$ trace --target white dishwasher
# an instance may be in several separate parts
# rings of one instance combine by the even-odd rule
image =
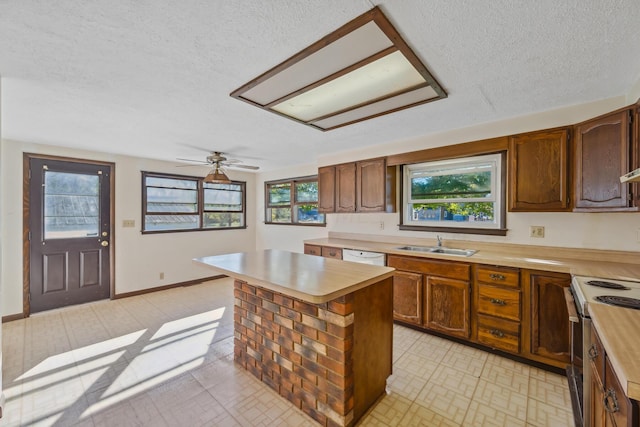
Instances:
[[[386,266],[385,254],[383,253],[372,252],[355,250],[349,249],[343,249],[342,258],[344,261],[348,261],[373,265]]]

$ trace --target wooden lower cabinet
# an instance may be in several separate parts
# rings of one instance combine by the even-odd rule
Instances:
[[[318,245],[304,244],[304,253],[307,254],[312,255],[321,256],[323,247]]]
[[[321,254],[323,257],[337,259],[342,260],[342,249],[338,248],[330,247],[322,247]]]
[[[423,287],[423,275],[417,273],[398,271],[394,274],[393,283],[393,307],[394,319],[417,325],[422,325],[422,309]]]
[[[590,420],[593,427],[603,426],[622,427],[636,427],[640,424],[638,402],[627,397],[624,390],[613,369],[609,358],[594,327],[591,336],[592,344],[591,359],[589,363],[591,368],[591,384],[586,386],[591,386],[591,408],[586,408],[587,416]]]
[[[591,387],[591,408],[589,415],[591,427],[601,427],[612,424],[609,421],[608,425],[605,421],[604,396],[603,386],[600,379],[597,375],[592,375],[590,387]]]
[[[322,256],[328,258],[338,259],[342,260],[342,249],[333,247],[324,246],[309,244],[304,244],[304,253],[309,255]]]
[[[470,320],[471,311],[470,282],[470,264],[464,263],[393,255],[389,255],[387,259],[387,265],[397,269],[394,278],[394,319],[452,336],[468,339],[471,333]]]
[[[568,320],[568,313],[564,297],[564,288],[569,287],[571,279],[569,274],[529,270],[522,270],[522,275],[524,292],[529,298],[529,304],[525,304],[525,322],[529,323],[525,330],[526,334],[525,341],[527,357],[531,359],[562,368],[570,363],[570,352],[571,348],[570,327]]]
[[[478,315],[477,320],[477,341],[492,348],[501,350],[516,354],[520,352],[520,323],[497,318],[493,316]]]
[[[470,338],[470,285],[469,281],[465,281],[440,277],[430,276],[426,276],[426,289],[424,301],[425,311],[425,319],[424,323],[427,328],[439,331],[454,336],[465,338]]]

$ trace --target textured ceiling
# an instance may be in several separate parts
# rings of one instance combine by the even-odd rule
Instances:
[[[6,139],[81,148],[160,159],[201,158],[203,153],[194,147],[233,152],[233,156],[268,169],[315,161],[318,155],[396,141],[545,110],[623,95],[640,79],[640,9],[636,0],[494,0],[487,2],[467,0],[400,0],[374,1],[356,0],[254,1],[242,0],[126,1],[122,0],[68,1],[0,0],[0,74],[2,78],[2,137]],[[259,109],[229,97],[230,92],[369,9],[378,4],[449,94],[447,99],[324,133]]]

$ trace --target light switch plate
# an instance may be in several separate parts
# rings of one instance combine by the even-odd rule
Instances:
[[[123,220],[122,223],[122,227],[126,228],[130,228],[135,227],[135,220],[130,219],[128,220]]]

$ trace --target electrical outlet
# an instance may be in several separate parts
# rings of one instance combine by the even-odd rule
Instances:
[[[135,220],[131,220],[133,219],[129,220],[123,220],[122,223],[122,227],[127,228],[131,228],[135,227]]]
[[[164,280],[165,276],[165,273],[164,272],[160,272],[159,274],[159,278],[160,280]]]
[[[637,242],[640,243],[640,228],[638,228],[637,231]]]
[[[379,225],[379,229],[382,230],[384,230],[384,221],[380,221]]]
[[[545,232],[545,227],[543,226],[530,226],[530,237],[539,238],[544,238]]]

